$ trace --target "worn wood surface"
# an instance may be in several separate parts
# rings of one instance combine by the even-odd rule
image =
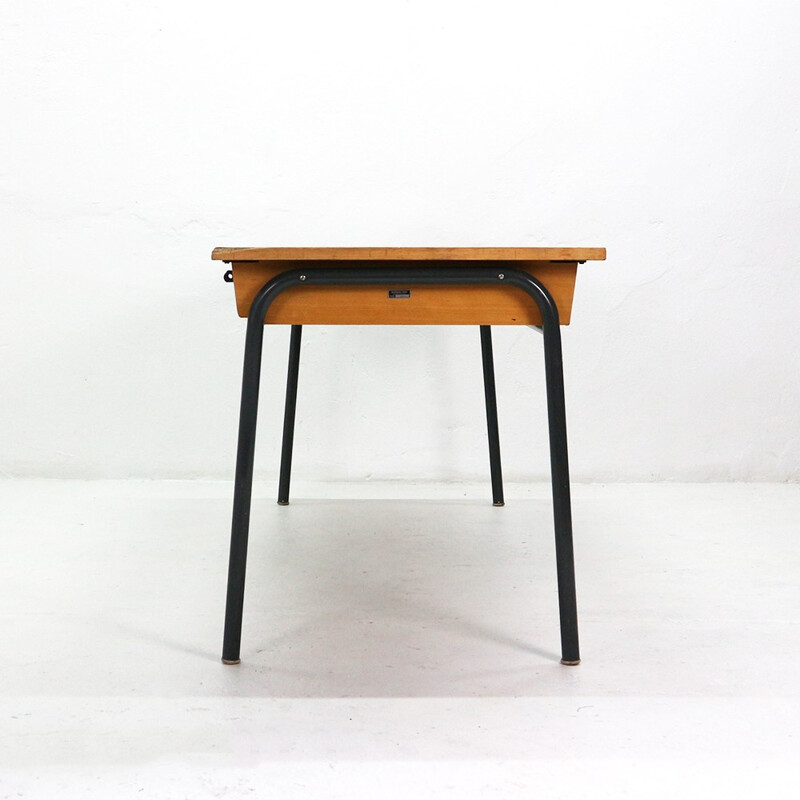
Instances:
[[[605,260],[606,254],[605,248],[541,247],[497,247],[465,248],[421,247],[357,247],[353,248],[289,247],[254,248],[230,247],[218,247],[213,250],[212,259],[226,261],[305,261],[310,260],[351,261],[389,260],[394,261],[466,261],[485,260],[516,261],[582,261]]]

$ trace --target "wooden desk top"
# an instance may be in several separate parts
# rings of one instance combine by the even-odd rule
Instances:
[[[357,247],[353,248],[295,247],[252,248],[244,247],[216,247],[212,253],[212,259],[228,262],[235,261],[344,261],[365,260],[388,261],[551,261],[578,262],[600,260],[606,260],[606,248],[534,247],[491,247],[469,248],[420,247]]]

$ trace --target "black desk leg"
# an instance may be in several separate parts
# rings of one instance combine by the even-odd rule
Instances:
[[[544,319],[543,332],[550,447],[553,502],[562,652],[562,664],[575,665],[580,662],[573,546],[570,491],[561,338],[557,311],[553,303],[552,312],[556,318],[547,318],[541,305]]]
[[[284,420],[278,496],[278,505],[288,505],[292,458],[296,408],[302,325],[291,325],[291,331]]]
[[[261,312],[260,318],[251,311],[248,321],[245,345],[236,468],[234,491],[230,553],[222,661],[226,664],[238,664],[240,660],[240,647],[249,525],[252,491],[254,456],[263,341],[265,311]]]
[[[504,501],[499,436],[496,394],[491,327],[487,325],[481,325],[480,330],[483,370],[489,449],[492,492],[494,506],[504,506]]]

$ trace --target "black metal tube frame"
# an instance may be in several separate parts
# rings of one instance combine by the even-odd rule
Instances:
[[[490,462],[490,469],[493,505],[500,507],[504,505],[501,459],[491,329],[487,324],[480,327],[480,334]],[[278,505],[289,505],[289,500],[293,449],[302,329],[302,325],[294,324],[291,328],[280,468],[278,499]]]
[[[545,287],[529,273],[503,265],[495,267],[409,267],[362,269],[356,268],[314,268],[289,270],[271,279],[256,295],[249,312],[246,333],[233,509],[227,596],[222,661],[227,664],[239,664],[247,551],[251,504],[257,416],[265,317],[273,300],[287,289],[306,286],[425,285],[457,286],[470,285],[506,285],[525,291],[536,303],[542,317],[547,402],[562,652],[562,664],[573,665],[580,662],[576,602],[562,351],[558,311],[554,300]]]

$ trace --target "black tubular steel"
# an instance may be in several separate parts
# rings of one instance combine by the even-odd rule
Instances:
[[[256,295],[248,317],[245,347],[233,511],[224,639],[222,661],[233,665],[239,661],[257,414],[265,315],[276,296],[290,288],[315,285],[509,285],[525,291],[536,303],[542,317],[551,460],[551,467],[562,649],[562,664],[579,663],[579,653],[564,392],[561,340],[557,307],[547,289],[535,278],[526,272],[503,265],[470,267],[329,268],[296,269],[282,273],[268,282]]]
[[[481,325],[480,332],[484,383],[486,409],[493,505],[498,506],[504,506],[503,484],[501,464],[497,406],[491,328],[487,325]]]
[[[292,325],[291,330],[284,420],[278,496],[278,504],[286,506],[289,502],[289,494],[294,434],[299,366],[302,329],[302,325]]]

